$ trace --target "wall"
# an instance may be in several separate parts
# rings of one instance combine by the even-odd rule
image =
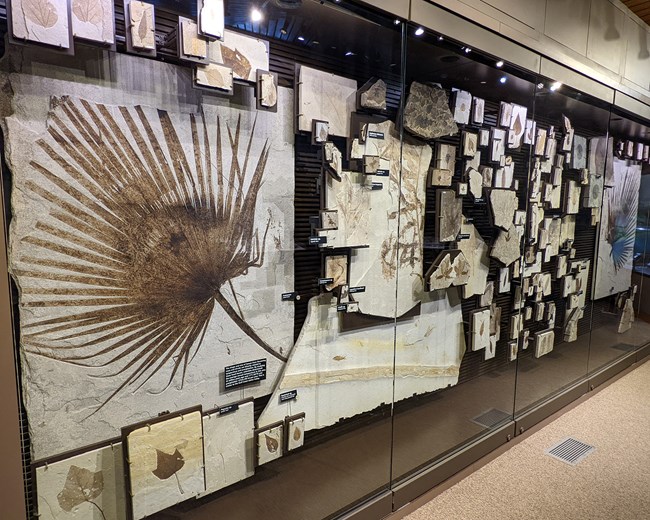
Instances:
[[[453,31],[453,24],[437,22],[440,18],[444,19],[452,12],[489,30],[494,36],[500,35],[595,80],[650,105],[650,28],[618,0],[435,0],[364,0],[365,2],[402,17],[408,8],[408,19],[468,43],[467,38],[487,38],[484,32],[477,28],[458,33]],[[492,47],[509,46],[503,37],[500,44]],[[505,60],[512,61],[506,53],[501,55]],[[493,49],[481,48],[489,53]]]

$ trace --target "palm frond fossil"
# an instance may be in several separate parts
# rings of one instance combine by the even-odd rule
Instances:
[[[255,122],[246,143],[239,119],[233,129],[216,118],[216,136],[211,136],[204,112],[190,115],[191,144],[181,141],[169,113],[159,110],[155,116],[141,107],[113,107],[65,97],[53,100],[48,133],[35,144],[46,154],[30,163],[35,175],[24,184],[29,196],[45,200],[49,208],[47,218],[39,218],[32,233],[22,239],[28,249],[12,273],[20,282],[22,308],[49,308],[49,316],[25,321],[22,338],[26,351],[67,363],[103,369],[99,377],[117,378],[116,388],[103,405],[128,386],[139,388],[165,367],[171,367],[168,386],[178,374],[184,382],[188,365],[203,341],[216,303],[252,341],[282,362],[287,359],[263,341],[245,319],[231,281],[264,264],[266,239],[272,219],[271,213],[261,232],[256,225],[257,200],[270,152],[268,139],[257,157],[251,156]]]
[[[636,230],[639,191],[640,183],[639,176],[631,175],[625,175],[622,180],[609,189],[606,199],[608,206],[608,218],[606,224],[606,239],[611,247],[611,257],[615,270],[618,271],[626,265],[633,255]]]

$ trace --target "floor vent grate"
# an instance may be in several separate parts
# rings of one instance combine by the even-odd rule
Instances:
[[[471,421],[483,427],[490,428],[508,419],[511,419],[512,415],[499,409],[493,408],[473,418]]]
[[[595,447],[577,440],[573,438],[569,437],[552,447],[546,450],[547,454],[559,460],[572,465],[576,465],[584,459],[588,455],[595,450]]]

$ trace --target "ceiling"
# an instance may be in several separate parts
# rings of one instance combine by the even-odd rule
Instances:
[[[650,0],[622,0],[623,3],[638,16],[647,24],[650,25]]]

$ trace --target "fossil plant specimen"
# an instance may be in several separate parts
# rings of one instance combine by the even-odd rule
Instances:
[[[184,382],[188,364],[201,346],[214,308],[217,303],[252,341],[282,362],[287,359],[264,342],[248,323],[237,301],[232,280],[263,264],[266,239],[272,219],[270,213],[262,234],[254,222],[258,196],[269,154],[268,140],[257,157],[250,156],[255,128],[253,124],[246,144],[239,119],[234,129],[216,119],[216,137],[211,142],[204,112],[189,116],[191,143],[183,143],[168,113],[160,110],[152,117],[141,107],[113,107],[65,97],[53,99],[48,134],[36,143],[46,155],[46,160],[33,160],[30,165],[42,182],[26,181],[27,194],[49,201],[49,218],[39,218],[34,232],[23,239],[31,247],[12,271],[20,283],[22,308],[51,308],[51,317],[26,320],[21,337],[26,351],[64,362],[88,367],[111,367],[101,377],[117,378],[116,388],[102,406],[127,386],[139,388],[165,366],[172,366],[168,386],[179,373]]]
[[[618,271],[626,265],[633,255],[636,230],[638,199],[640,181],[638,176],[627,175],[607,191],[606,204],[608,204],[608,218],[606,224],[606,239],[611,247],[611,257],[614,267]]]

